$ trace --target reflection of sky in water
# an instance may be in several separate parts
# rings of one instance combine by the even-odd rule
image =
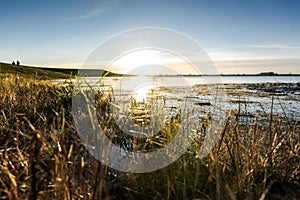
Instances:
[[[142,79],[136,78],[131,79],[133,80],[140,81],[140,82],[144,81],[148,81],[157,82],[164,85],[177,87],[192,86],[198,84],[214,84],[218,83],[219,84],[224,83],[222,84],[239,83],[264,83],[268,82],[273,83],[279,82],[286,83],[295,83],[300,82],[300,76],[206,76],[190,77],[184,76],[176,77],[172,76],[168,77],[152,77],[142,76]],[[103,79],[103,83],[108,83],[114,87],[121,80],[125,77],[118,78],[120,77],[107,77]],[[130,79],[132,77],[126,77]],[[94,80],[98,80],[96,77]]]
[[[105,85],[113,88],[116,99],[133,96],[138,93],[143,97],[152,87],[164,87],[169,90],[164,90],[162,95],[163,95],[166,101],[166,107],[178,106],[188,96],[195,96],[196,98],[188,100],[188,104],[198,110],[205,112],[210,110],[210,108],[197,106],[193,104],[198,101],[211,103],[216,107],[219,105],[214,105],[214,95],[206,95],[196,89],[192,90],[192,86],[197,84],[204,85],[207,83],[222,83],[226,84],[235,83],[265,83],[270,82],[274,83],[278,82],[287,83],[295,83],[300,82],[300,76],[270,76],[266,77],[260,76],[228,76],[219,77],[215,76],[197,77],[161,77],[141,76],[139,77],[106,77],[102,79],[99,85]],[[230,109],[237,110],[238,108],[238,104],[231,101],[240,98],[244,101],[249,102],[246,104],[241,104],[242,111],[254,114],[258,113],[267,114],[271,111],[271,97],[268,93],[262,94],[257,91],[253,90],[247,93],[242,93],[248,90],[246,88],[242,88],[242,90],[234,95],[228,95],[226,99],[222,100],[225,102],[220,108],[224,113]],[[300,114],[299,112],[300,108],[299,104],[300,98],[299,92],[295,92],[295,94],[288,93],[284,96],[274,96],[274,105],[273,110],[274,114],[282,115],[282,116],[286,115],[290,119],[300,119]],[[87,82],[94,83],[100,79],[97,78],[88,78]]]
[[[165,85],[171,87],[178,87],[193,86],[199,84],[229,84],[234,83],[238,84],[249,83],[268,83],[266,82],[273,83],[279,82],[286,83],[295,83],[300,82],[300,76],[201,76],[196,77],[190,76],[191,77],[183,76],[177,77],[173,76],[167,77],[156,76],[158,77],[144,76],[140,76],[140,78],[132,77],[109,77],[101,78],[101,81],[99,82],[100,78],[92,77],[86,78],[83,82],[87,82],[92,85],[96,83],[103,85],[109,85],[117,90],[121,85],[125,89],[121,82],[128,82],[126,85],[130,86],[131,89],[136,87],[140,84],[150,81],[155,82],[161,85]],[[65,79],[59,80],[53,80],[52,83],[64,83]],[[135,83],[134,81],[139,81]]]
[[[214,95],[205,95],[191,89],[191,85],[210,83],[221,83],[221,80],[224,84],[237,83],[255,83],[276,82],[295,83],[300,82],[300,77],[296,76],[258,77],[245,77],[241,76],[229,77],[218,77],[213,76],[209,77],[153,77],[135,78],[128,82],[131,88],[138,88],[146,82],[153,84],[158,83],[163,83],[170,91],[164,94],[167,100],[166,103],[170,108],[179,100],[183,101],[186,96],[194,96],[198,98],[189,99],[188,103],[196,109],[200,110],[209,111],[209,107],[202,107],[194,105],[194,103],[199,101],[206,102],[211,102],[213,105],[214,99]],[[268,114],[271,109],[271,97],[267,94],[263,95],[258,95],[257,91],[254,90],[249,93],[237,93],[234,95],[227,96],[227,99],[224,99],[225,103],[223,104],[221,109],[225,112],[231,109],[236,110],[238,109],[238,104],[231,101],[236,100],[240,97],[243,100],[250,103],[240,105],[243,112],[246,112],[254,114],[257,112],[264,114]],[[300,109],[299,104],[300,98],[297,94],[289,94],[285,96],[274,96],[274,105],[273,110],[274,114],[285,115],[291,119],[300,117],[299,110]],[[120,89],[120,78],[105,78],[106,84],[111,84],[116,90]],[[125,90],[125,83],[123,86],[121,80],[121,89]],[[241,91],[247,91],[244,87]],[[126,88],[130,90],[130,87]]]

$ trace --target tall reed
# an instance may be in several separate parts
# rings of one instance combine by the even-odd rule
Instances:
[[[61,85],[52,85],[47,82],[9,76],[2,76],[0,80],[0,199],[7,199],[272,199],[277,198],[300,199],[299,185],[300,173],[300,122],[270,113],[258,113],[246,123],[242,115],[237,115],[235,110],[229,111],[221,133],[222,137],[211,153],[200,160],[198,154],[202,142],[200,136],[195,136],[194,141],[186,153],[173,163],[163,169],[148,173],[137,174],[123,173],[110,168],[93,158],[85,148],[77,134],[71,114],[72,83]],[[167,144],[172,138],[180,122],[175,120],[163,129],[158,137],[147,140],[136,140],[131,137],[123,135],[109,115],[99,115],[98,118],[104,128],[109,127],[117,137],[112,141],[119,145],[125,140],[129,140],[138,145],[146,151],[154,150]],[[98,93],[96,97],[96,106],[99,112],[109,109],[111,100],[103,93]]]

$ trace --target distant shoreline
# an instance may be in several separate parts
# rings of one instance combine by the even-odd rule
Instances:
[[[35,76],[39,78],[46,79],[67,78],[71,78],[76,76],[79,72],[83,75],[90,77],[110,76],[110,77],[133,76],[137,76],[134,74],[121,74],[107,71],[100,69],[78,69],[54,68],[38,67],[30,66],[23,66],[25,65],[16,66],[11,64],[5,63],[0,62],[0,74],[8,73],[11,74],[16,74],[22,76]],[[285,74],[280,74],[273,72],[262,72],[258,74],[201,74],[181,74],[169,75],[165,74],[155,75],[145,75],[143,76],[166,77],[175,77],[180,76],[189,77],[212,76],[235,76],[233,77],[239,76],[243,77],[250,76],[271,76],[275,77],[282,76],[300,76],[300,74],[291,74],[293,73]],[[94,76],[97,74],[98,76]]]

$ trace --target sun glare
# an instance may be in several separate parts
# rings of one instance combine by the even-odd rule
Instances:
[[[167,52],[166,52],[159,50],[151,50],[147,49],[149,50],[142,50],[134,51],[124,55],[118,59],[111,65],[113,70],[114,69],[120,73],[143,74],[148,74],[146,75],[155,74],[165,74],[167,73],[166,69],[162,66],[167,66],[169,63],[180,62],[180,59],[177,57]],[[161,66],[163,67],[146,67],[149,66]]]
[[[142,102],[147,100],[147,95],[152,91],[150,90],[154,88],[154,87],[151,83],[150,85],[146,85],[138,88],[134,91],[134,97],[137,102]]]
[[[163,60],[159,55],[158,51],[152,50],[141,50],[139,51],[135,51],[131,53],[127,54],[123,56],[114,63],[115,66],[118,67],[127,72],[130,71],[135,68],[141,66],[143,66],[151,64],[161,64]]]

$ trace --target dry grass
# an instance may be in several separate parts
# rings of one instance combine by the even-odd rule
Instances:
[[[198,158],[198,150],[201,143],[198,137],[186,153],[179,159],[167,167],[150,173],[138,174],[133,174],[118,172],[103,165],[91,156],[84,147],[77,135],[71,114],[72,84],[64,86],[54,86],[45,82],[13,77],[1,77],[0,82],[0,199],[277,199],[300,199],[300,193],[300,134],[300,121],[288,121],[269,112],[266,116],[258,115],[245,125],[242,119],[229,111],[222,133],[222,138],[210,154],[202,160]],[[175,122],[161,132],[161,138],[156,138],[156,144],[162,138],[160,145],[165,145],[177,124]],[[108,109],[109,99],[104,98],[103,94],[98,94],[98,109]],[[107,118],[99,120],[106,122],[103,126],[109,126]],[[148,143],[147,149],[158,148]],[[114,143],[121,143],[119,139]],[[133,138],[120,138],[124,140]]]

